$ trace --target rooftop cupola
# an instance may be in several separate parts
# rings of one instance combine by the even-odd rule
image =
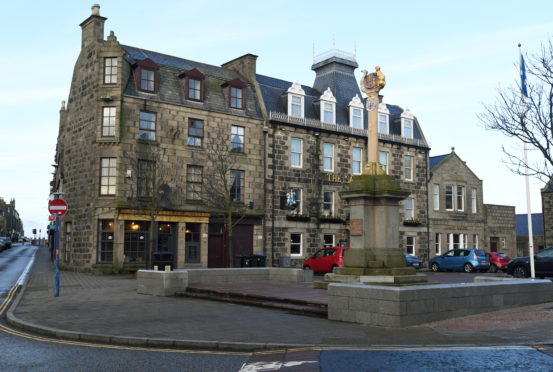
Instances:
[[[100,4],[94,4],[91,8],[91,15],[84,21],[80,25],[82,29],[82,39],[81,48],[83,49],[93,43],[101,41],[104,39],[104,23],[107,18],[100,16]]]

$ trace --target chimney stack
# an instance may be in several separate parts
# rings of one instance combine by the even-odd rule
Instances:
[[[100,16],[100,4],[94,4],[91,8],[91,15],[84,21],[80,25],[82,29],[82,41],[81,48],[83,49],[96,42],[103,41],[104,37],[104,23],[107,18]]]

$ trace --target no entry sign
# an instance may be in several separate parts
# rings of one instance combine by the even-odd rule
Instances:
[[[62,199],[55,199],[50,201],[48,207],[48,211],[52,214],[57,213],[57,215],[61,217],[62,216],[68,211],[68,204]]]

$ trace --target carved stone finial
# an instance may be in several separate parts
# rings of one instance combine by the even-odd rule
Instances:
[[[452,152],[454,152],[455,148],[456,147],[451,147]]]
[[[61,102],[61,110],[64,111],[66,110],[66,102],[67,101],[63,100]]]

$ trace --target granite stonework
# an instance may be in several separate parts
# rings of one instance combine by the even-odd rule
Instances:
[[[523,279],[509,282],[468,283],[408,286],[404,287],[369,285],[358,283],[349,284],[331,283],[328,288],[329,301],[328,306],[328,319],[333,320],[358,323],[374,326],[389,327],[405,327],[458,317],[553,301],[553,283],[548,280],[540,280]]]

